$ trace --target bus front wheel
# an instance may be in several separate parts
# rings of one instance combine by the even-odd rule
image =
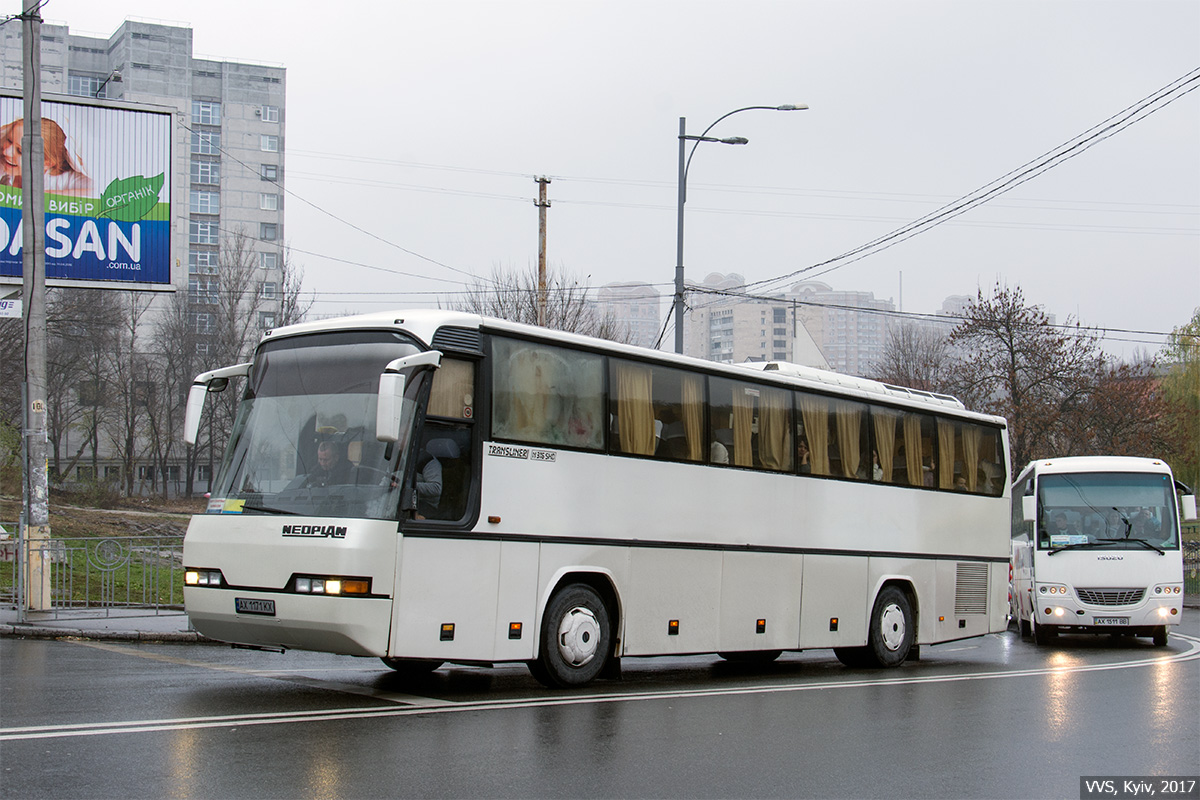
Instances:
[[[910,601],[906,593],[894,586],[888,586],[881,591],[877,598],[872,612],[866,652],[875,665],[881,667],[895,667],[904,662],[908,656],[915,637],[915,625]]]
[[[1031,613],[1030,622],[1032,633],[1032,637],[1035,643],[1042,646],[1051,644],[1057,636],[1057,629],[1053,626],[1036,623],[1036,609]]]
[[[584,685],[594,679],[604,670],[612,651],[612,636],[610,619],[606,605],[595,589],[585,584],[571,584],[558,591],[551,600],[543,617],[539,658],[530,664],[530,671],[538,681],[551,688],[565,688]]]

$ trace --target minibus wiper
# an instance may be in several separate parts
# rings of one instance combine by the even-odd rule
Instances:
[[[1134,536],[1124,541],[1131,542],[1138,542],[1143,547],[1147,547],[1160,555],[1166,555],[1166,551],[1156,545],[1151,545],[1153,544],[1149,541]]]

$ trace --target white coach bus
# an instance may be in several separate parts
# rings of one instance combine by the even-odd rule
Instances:
[[[784,651],[831,647],[844,663],[896,666],[928,645],[999,631],[1007,624],[1009,475],[1005,420],[968,412],[957,400],[781,363],[732,366],[454,312],[419,310],[306,323],[268,332],[251,362],[198,375],[189,400],[188,435],[194,441],[206,392],[222,389],[234,376],[249,376],[206,514],[193,517],[184,544],[186,608],[196,629],[211,638],[249,646],[304,649],[382,658],[393,669],[415,673],[447,663],[523,662],[547,686],[574,686],[617,672],[622,656],[716,653],[731,659],[771,660]]]
[[[1180,532],[1180,507],[1186,519],[1196,518],[1196,498],[1181,484],[1175,483],[1170,468],[1161,460],[1126,457],[1070,457],[1030,462],[1015,481],[1012,493],[1012,614],[1024,636],[1032,636],[1037,644],[1049,644],[1059,632],[1104,633],[1150,636],[1159,647],[1167,644],[1169,626],[1180,623],[1183,598],[1183,565]],[[1183,493],[1177,508],[1177,489]]]

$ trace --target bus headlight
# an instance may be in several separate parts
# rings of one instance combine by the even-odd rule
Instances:
[[[1167,584],[1165,585],[1159,585],[1155,586],[1153,592],[1155,596],[1177,595],[1182,594],[1182,584]]]
[[[1060,585],[1044,584],[1039,586],[1038,592],[1044,595],[1065,595],[1069,592],[1066,586]]]
[[[293,578],[292,587],[296,593],[331,595],[370,595],[370,579],[353,577],[298,575]]]
[[[184,576],[185,585],[192,586],[220,587],[223,583],[222,574],[219,570],[191,569],[186,569]]]

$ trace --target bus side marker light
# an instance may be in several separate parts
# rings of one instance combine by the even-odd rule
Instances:
[[[670,620],[668,623],[668,635],[673,636],[678,635],[679,631],[679,620]]]
[[[369,594],[369,582],[365,580],[351,579],[346,579],[342,581],[342,592],[345,594]]]
[[[512,622],[509,624],[508,635],[509,640],[517,640],[521,639],[522,633],[522,622]]]
[[[966,626],[966,621],[965,619],[962,619],[958,620],[958,627],[963,630]]]
[[[440,630],[440,641],[454,641],[454,633],[455,627],[454,623],[442,623]]]
[[[943,616],[939,616],[939,622],[943,622],[945,621],[945,617]]]
[[[487,517],[488,524],[499,524],[501,521],[501,517],[497,515],[491,515]]]
[[[838,629],[839,618],[834,617],[830,618],[829,627],[830,632],[836,632]]]
[[[760,634],[764,634],[766,629],[766,619],[758,619],[756,622],[756,633]]]

